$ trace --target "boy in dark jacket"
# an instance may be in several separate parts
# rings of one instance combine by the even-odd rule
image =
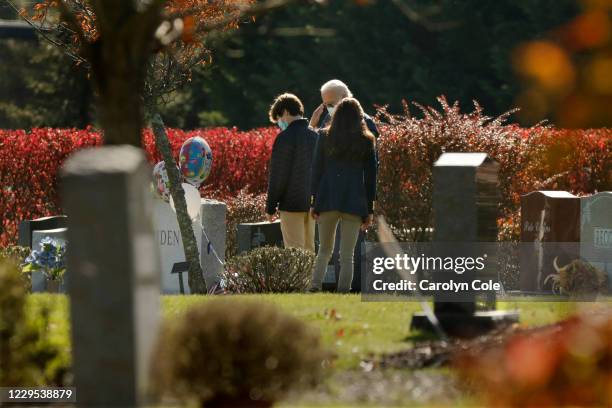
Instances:
[[[280,214],[281,228],[285,247],[298,247],[314,252],[314,234],[315,224],[313,219],[309,216],[310,200],[311,170],[315,146],[319,135],[309,127],[307,119],[303,118],[304,110],[303,105],[297,96],[286,93],[277,97],[271,107],[269,113],[270,120],[278,125],[282,131],[275,140],[270,161],[268,189],[266,212],[271,223],[278,209]]]

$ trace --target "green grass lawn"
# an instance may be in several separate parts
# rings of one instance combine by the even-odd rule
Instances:
[[[269,295],[248,295],[232,296],[233,299],[254,299],[274,303],[284,310],[317,327],[320,331],[325,344],[334,350],[338,356],[337,367],[343,369],[357,367],[363,358],[385,352],[400,350],[410,345],[410,338],[416,334],[410,332],[409,327],[411,314],[420,308],[417,302],[362,302],[359,295],[316,294],[271,294]],[[521,313],[521,323],[527,325],[539,325],[558,321],[582,306],[568,302],[520,302],[498,303],[498,309],[519,309]],[[64,295],[33,294],[28,297],[28,315],[36,315],[46,304],[50,309],[51,335],[59,341],[64,341],[68,334],[68,300]],[[165,318],[174,318],[189,307],[211,299],[205,296],[162,296],[162,313]]]
[[[341,295],[325,294],[290,294],[248,295],[232,296],[232,299],[253,299],[274,303],[287,312],[296,316],[319,329],[325,345],[335,352],[338,358],[335,363],[336,373],[331,388],[340,393],[342,388],[347,384],[360,381],[350,376],[359,371],[359,364],[363,359],[383,353],[401,350],[409,347],[418,333],[411,333],[409,327],[411,314],[419,309],[419,304],[414,302],[362,302],[359,295]],[[593,303],[583,304],[564,302],[521,301],[498,303],[498,309],[516,309],[520,310],[521,324],[529,326],[547,324],[560,320],[580,308],[597,306]],[[50,324],[53,341],[61,345],[69,352],[69,331],[68,300],[65,295],[33,294],[28,297],[28,316],[35,316],[48,306],[50,311]],[[211,299],[205,296],[162,296],[162,313],[165,318],[175,318],[188,308]],[[382,379],[381,381],[401,382],[412,381],[413,373],[399,373],[401,380],[393,379]],[[340,396],[338,401],[333,401],[333,396],[319,401],[321,405],[329,405],[331,399],[332,405],[345,403]],[[434,376],[448,375],[448,369],[434,370]],[[316,397],[314,401],[306,399],[308,403],[318,403]],[[377,405],[365,400],[364,405]],[[411,376],[405,379],[400,376]]]

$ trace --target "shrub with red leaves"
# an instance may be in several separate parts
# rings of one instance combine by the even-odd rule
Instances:
[[[579,406],[612,406],[612,315],[608,312],[592,312],[574,316],[560,323],[547,327],[526,330],[512,336],[501,345],[467,350],[456,359],[455,365],[459,370],[460,376],[485,395],[487,406],[508,407],[537,406],[542,407]]]
[[[566,189],[578,195],[612,189],[612,129],[580,130],[558,130],[541,127],[524,129],[504,123],[505,116],[494,119],[487,118],[477,104],[471,113],[462,113],[457,104],[449,105],[440,97],[441,111],[431,108],[420,107],[423,118],[411,117],[407,104],[403,114],[391,115],[383,108],[378,111],[381,134],[378,144],[380,162],[378,186],[378,211],[386,217],[400,240],[425,240],[429,234],[419,232],[431,225],[431,167],[441,153],[447,151],[484,151],[500,162],[500,186],[502,197],[500,208],[500,240],[518,239],[518,211],[521,194],[538,189]],[[54,129],[34,129],[30,131],[0,130],[0,247],[16,243],[18,221],[61,213],[57,191],[57,171],[66,157],[77,148],[101,145],[101,135],[94,130]],[[185,139],[194,136],[202,136],[213,150],[213,164],[210,176],[200,188],[202,195],[228,201],[230,210],[252,208],[254,212],[235,219],[239,222],[262,220],[259,208],[267,185],[268,163],[278,129],[272,127],[243,131],[232,128],[216,128],[187,131],[167,129],[175,160]],[[153,164],[160,160],[151,130],[144,130],[143,143],[149,161]]]
[[[274,140],[279,131],[276,127],[254,129],[249,131],[239,131],[234,128],[215,128],[184,131],[177,129],[168,129],[167,132],[175,160],[178,160],[179,151],[184,141],[190,137],[199,136],[205,139],[213,152],[213,163],[210,175],[200,189],[203,196],[207,196],[211,194],[222,197],[235,196],[239,190],[246,189],[248,193],[255,194],[265,193],[267,186],[268,164]],[[143,141],[148,160],[153,164],[161,160],[154,143],[154,136],[150,130],[144,130]]]
[[[90,128],[85,130],[40,128],[29,131],[19,130],[0,130],[0,247],[16,244],[19,221],[26,219],[32,219],[61,213],[56,174],[67,156],[79,148],[102,145],[101,134]],[[247,132],[226,128],[213,128],[187,132],[176,129],[168,129],[168,134],[176,160],[183,141],[190,137],[198,135],[206,139],[213,152],[213,164],[210,176],[201,187],[202,195],[230,201],[241,189],[250,194],[260,194],[266,191],[267,183],[268,163],[273,142],[278,132],[276,128],[255,129]],[[143,144],[149,161],[153,164],[160,160],[151,131],[146,129],[143,133]]]
[[[389,114],[384,107],[378,110],[377,119],[382,122],[378,147],[380,163],[378,185],[378,210],[387,220],[400,240],[427,240],[427,235],[420,232],[432,225],[432,165],[443,152],[485,152],[500,163],[499,184],[501,195],[499,224],[502,228],[500,239],[517,238],[516,227],[520,224],[516,218],[521,194],[540,189],[566,189],[576,194],[585,194],[612,188],[612,129],[580,130],[575,131],[551,129],[544,127],[521,128],[515,125],[505,124],[508,114],[495,118],[486,117],[477,102],[472,113],[462,113],[457,103],[449,105],[444,97],[440,97],[441,110],[415,104],[422,113],[422,118],[412,117],[408,104],[404,103],[404,113],[397,115]]]
[[[38,128],[28,132],[21,130],[0,130],[0,247],[16,243],[18,226],[20,220],[37,218],[61,213],[59,202],[57,179],[57,171],[67,157],[74,151],[81,148],[100,145],[102,141],[99,134],[90,130]]]

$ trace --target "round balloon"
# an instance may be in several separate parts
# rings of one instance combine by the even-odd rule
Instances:
[[[154,191],[158,197],[162,199],[163,201],[168,202],[170,198],[170,189],[169,178],[166,170],[164,161],[160,161],[154,166],[153,171],[153,177]]]
[[[197,188],[196,188],[190,184],[182,183],[182,187],[184,191],[185,198],[187,206],[187,211],[191,219],[194,220],[198,216],[200,208],[201,198],[200,194]],[[173,199],[174,198],[170,197],[170,205],[174,212],[176,211]]]
[[[212,152],[206,141],[200,137],[191,137],[184,142],[180,150],[179,160],[180,170],[183,177],[187,182],[197,187],[209,176],[212,165]]]

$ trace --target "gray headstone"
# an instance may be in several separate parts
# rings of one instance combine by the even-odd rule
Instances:
[[[18,245],[21,246],[32,248],[32,235],[34,230],[47,230],[67,227],[67,217],[64,215],[59,215],[57,216],[51,216],[30,220],[24,220],[19,223]]]
[[[161,276],[161,291],[165,294],[189,294],[190,290],[188,282],[188,272],[171,273],[178,265],[186,262],[182,237],[178,223],[176,214],[169,204],[157,198],[154,198],[153,211],[153,222],[160,261],[162,275]],[[199,220],[192,224],[200,254],[202,245],[201,234],[201,226]]]
[[[227,205],[220,201],[202,198],[200,212],[202,235],[201,240],[202,244],[200,249],[201,263],[207,288],[211,288],[215,284],[219,282],[221,274],[223,270],[223,266],[219,261],[219,259],[224,262],[225,258],[226,236],[226,223]],[[210,241],[210,248],[208,239]]]
[[[69,287],[72,337],[74,384],[78,391],[78,406],[139,406],[145,404],[150,355],[158,331],[159,305],[159,280],[160,272],[156,247],[151,221],[152,199],[149,188],[151,170],[141,149],[130,146],[107,146],[79,151],[67,160],[61,172],[63,206],[68,216],[68,240],[70,247],[68,265],[71,275]]]
[[[590,262],[596,267],[607,273],[609,288],[612,289],[612,192],[608,191],[580,198],[581,206],[581,257]]]
[[[50,237],[63,244],[66,242],[67,228],[55,228],[57,229],[41,230],[36,230],[32,231],[32,249],[39,249],[41,240],[46,237]],[[32,280],[32,292],[44,292],[46,289],[46,278],[42,272],[36,271],[31,274]],[[67,271],[60,286],[60,292],[65,292],[68,276]]]

